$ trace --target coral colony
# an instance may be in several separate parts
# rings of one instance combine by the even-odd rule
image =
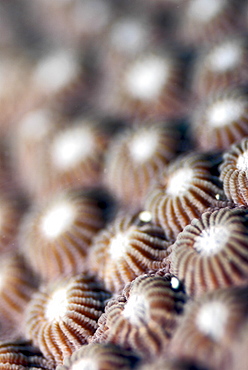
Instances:
[[[0,254],[0,369],[7,370],[41,369],[48,370],[246,370],[248,366],[248,0],[9,0],[0,4]]]

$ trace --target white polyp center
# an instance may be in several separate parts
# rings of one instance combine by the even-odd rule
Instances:
[[[99,370],[99,366],[93,358],[89,359],[90,358],[81,358],[83,359],[79,359],[76,363],[74,363],[70,366],[70,370]]]
[[[228,318],[228,311],[226,306],[221,302],[215,301],[217,302],[209,302],[204,304],[200,309],[196,316],[196,325],[199,331],[206,336],[216,342],[218,342],[223,337],[225,333],[225,329]]]
[[[178,170],[169,178],[169,180],[167,186],[167,194],[173,196],[177,196],[181,194],[186,192],[188,190],[192,183],[192,179],[194,178],[194,172],[192,169],[188,168],[182,168]]]
[[[109,254],[113,260],[117,260],[121,258],[125,255],[130,243],[130,240],[128,234],[120,233],[119,233],[111,239],[109,247]]]
[[[244,113],[244,109],[245,107],[243,102],[235,100],[230,98],[231,99],[226,99],[215,103],[213,106],[209,107],[206,113],[206,117],[207,123],[209,126],[216,127],[222,127],[226,125],[228,125],[240,119]]]
[[[62,204],[57,204],[50,208],[43,216],[41,220],[41,225],[40,223],[41,230],[45,237],[49,239],[53,239],[57,237],[68,230],[72,224],[75,218],[75,210],[71,204],[67,203],[60,203]]]
[[[147,298],[141,295],[135,294],[130,296],[127,302],[123,311],[122,310],[122,315],[132,324],[130,325],[140,326],[144,326],[149,320],[149,305],[147,301]]]
[[[48,111],[44,110],[37,110],[31,112],[24,116],[22,120],[20,122],[20,127],[22,135],[24,138],[31,139],[34,141],[38,141],[42,139],[49,131],[51,128],[51,117]]]
[[[224,226],[212,226],[207,229],[202,231],[200,235],[195,238],[194,247],[194,249],[202,255],[205,256],[209,256],[214,255],[224,248],[230,236],[230,231]]]
[[[45,311],[45,318],[50,322],[54,320],[57,320],[64,317],[67,311],[68,304],[67,295],[67,290],[66,288],[62,288],[55,291],[50,298],[46,306]]]
[[[137,52],[145,46],[147,38],[147,32],[143,24],[136,20],[131,18],[127,18],[120,21],[115,24],[112,28],[110,36],[111,42],[114,48],[119,51],[129,53],[129,54]],[[125,40],[125,42],[122,41]]]
[[[143,211],[139,213],[139,218],[141,222],[143,222],[147,223],[151,221],[152,219],[152,213],[148,211]]]
[[[217,16],[222,10],[224,6],[225,2],[225,0],[192,0],[190,3],[188,10],[188,15],[191,19],[192,18],[198,22],[207,23],[209,22]]]
[[[159,140],[158,133],[154,132],[145,131],[135,135],[128,144],[131,157],[135,162],[142,163],[148,160],[153,156],[156,151],[158,144]]]
[[[87,157],[91,154],[94,149],[95,143],[93,132],[88,128],[84,128],[84,129],[76,127],[64,131],[58,134],[55,138],[52,144],[51,151],[51,158],[54,165],[57,169],[62,170],[66,170],[77,165]]]
[[[152,56],[136,62],[127,70],[125,77],[125,86],[129,94],[135,98],[147,101],[153,100],[157,98],[161,93],[163,88],[167,81],[170,73],[170,66],[167,61],[161,58],[154,56]]]
[[[246,152],[240,155],[239,156],[237,160],[236,166],[238,170],[243,171],[247,171],[248,169],[248,152]]]
[[[225,43],[217,47],[209,54],[208,59],[212,71],[222,73],[229,70],[233,70],[239,65],[241,60],[242,60],[242,49],[240,45],[233,42]]]
[[[42,59],[36,68],[34,78],[37,84],[42,87],[46,91],[51,92],[55,92],[63,88],[74,79],[77,75],[79,70],[77,61],[75,57],[71,54],[65,51],[62,51],[52,55],[48,55],[46,58]]]

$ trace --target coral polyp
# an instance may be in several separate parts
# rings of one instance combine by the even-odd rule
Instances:
[[[77,349],[84,344],[86,344],[97,328],[97,321],[104,309],[104,301],[111,295],[103,290],[93,277],[88,275],[77,275],[71,278],[58,281],[43,287],[37,294],[33,296],[26,313],[26,335],[35,345],[39,347],[44,355],[59,364],[63,363],[65,357],[70,355]]]
[[[126,1],[104,0],[13,0],[0,2],[0,299],[0,368],[7,370],[45,369],[50,370],[164,369],[185,370],[244,370],[247,360],[248,210],[248,67],[248,0],[138,0]]]

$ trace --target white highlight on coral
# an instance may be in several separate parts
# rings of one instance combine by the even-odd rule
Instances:
[[[122,310],[122,315],[133,325],[138,326],[142,326],[149,322],[149,305],[147,301],[147,298],[139,294],[135,294],[130,296],[127,302],[123,311]]]
[[[88,156],[92,153],[95,145],[94,135],[90,127],[73,127],[75,128],[70,128],[60,133],[58,133],[53,142],[51,148],[51,158],[53,163],[56,168],[63,171],[71,168],[77,165]]]
[[[237,160],[236,166],[238,170],[243,171],[248,171],[248,152],[244,152],[243,154],[239,155],[238,159]]]
[[[161,93],[163,88],[166,84],[170,74],[171,67],[169,61],[161,58],[157,56],[151,56],[137,61],[129,67],[124,78],[125,87],[128,93],[133,97],[141,100],[148,101],[155,100]]]
[[[206,120],[208,125],[214,127],[222,127],[230,124],[241,118],[244,113],[245,109],[245,103],[231,98],[226,98],[228,99],[225,99],[215,103],[212,107],[209,107],[206,113]]]
[[[152,219],[152,213],[148,211],[143,211],[139,213],[139,218],[141,222],[150,222]]]
[[[37,66],[34,72],[34,79],[37,84],[47,92],[56,92],[66,86],[76,78],[79,72],[79,68],[78,63],[76,57],[72,54],[66,51],[62,50],[57,52],[42,59]]]
[[[133,137],[129,143],[129,148],[131,156],[134,161],[139,163],[143,163],[148,160],[153,156],[156,151],[158,145],[159,137],[157,132],[147,131],[142,131],[144,132],[140,132]]]
[[[113,260],[117,260],[123,257],[125,254],[128,248],[130,243],[129,237],[126,232],[126,234],[122,233],[118,233],[117,235],[112,238],[109,247],[109,254]]]
[[[71,204],[65,202],[65,203],[61,202],[61,203],[56,204],[49,208],[47,212],[42,217],[40,226],[43,233],[45,237],[49,239],[53,239],[57,237],[69,229],[75,218],[75,210]]]
[[[191,185],[194,177],[194,172],[192,169],[188,168],[183,168],[178,170],[169,178],[166,191],[168,195],[175,196],[177,196],[187,191]]]
[[[228,310],[226,306],[221,302],[217,301],[214,301],[203,304],[196,316],[195,322],[198,329],[201,333],[205,335],[212,340],[216,342],[220,341],[223,336],[225,332],[225,328],[228,318]]]
[[[201,255],[205,256],[209,256],[217,254],[218,252],[224,248],[227,242],[230,237],[230,232],[226,226],[212,226],[202,231],[200,235],[195,238],[194,247]]]
[[[45,318],[50,322],[54,320],[59,320],[59,319],[64,317],[66,313],[68,305],[67,294],[67,290],[66,288],[63,288],[56,290],[51,296],[46,306],[45,311]]]
[[[225,0],[191,0],[187,12],[188,17],[192,18],[195,21],[203,23],[207,23],[209,22],[217,16],[221,12],[224,7],[225,3]]]
[[[226,71],[233,70],[239,65],[241,60],[242,60],[242,48],[238,41],[234,42],[232,41],[228,41],[224,43],[215,47],[209,54],[207,60],[211,67],[211,70],[220,73],[222,73]]]
[[[171,284],[172,289],[178,289],[180,286],[180,280],[176,277],[172,277],[171,280],[170,284]]]

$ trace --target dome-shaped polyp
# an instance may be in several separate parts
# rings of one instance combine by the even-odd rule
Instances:
[[[187,97],[184,93],[183,86],[183,65],[177,56],[168,49],[166,53],[154,50],[147,53],[142,52],[126,61],[118,67],[112,80],[106,99],[109,100],[104,104],[109,106],[114,113],[143,119],[150,116],[155,117],[177,118],[184,117],[188,108],[186,103]]]
[[[92,336],[97,328],[97,321],[104,310],[105,305],[104,301],[110,297],[110,294],[103,290],[93,277],[88,275],[76,275],[76,276],[51,283],[41,288],[39,292],[33,296],[26,313],[26,319],[25,323],[26,333],[26,337],[30,339],[41,350],[45,357],[52,358],[58,364],[62,364],[65,358],[70,355],[77,349],[83,345],[88,343],[89,337]]]
[[[99,186],[101,182],[103,167],[103,159],[108,140],[107,135],[101,131],[100,124],[88,117],[82,116],[75,120],[69,125],[65,125],[55,131],[51,132],[48,138],[42,144],[40,156],[40,170],[43,177],[41,186],[37,190],[37,197],[48,197],[54,194],[58,191],[69,189],[86,189]]]
[[[243,85],[247,83],[248,61],[248,46],[245,38],[236,36],[237,37],[228,37],[216,44],[203,50],[198,57],[195,64],[193,74],[193,91],[198,97],[203,98],[216,91],[222,89],[222,90],[229,87],[238,87],[239,85]]]
[[[247,286],[242,287],[230,287],[216,290],[208,293],[189,303],[185,307],[185,311],[180,324],[177,328],[170,344],[170,354],[174,357],[183,359],[185,361],[198,361],[204,365],[207,369],[227,369],[226,365],[231,358],[231,352],[230,350],[238,337],[247,319],[248,309],[248,293]]]
[[[113,299],[107,304],[105,312],[100,318],[98,323],[99,327],[92,338],[92,342],[101,343],[114,343],[137,353],[144,359],[150,359],[166,351],[170,339],[177,325],[178,319],[183,310],[186,296],[182,291],[178,291],[173,288],[170,280],[165,277],[156,276],[142,275],[126,286],[122,294]]]
[[[145,196],[151,184],[159,175],[162,170],[176,154],[179,144],[179,134],[177,130],[168,124],[152,122],[148,123],[146,123],[132,129],[127,130],[114,140],[107,153],[104,175],[105,183],[112,191],[121,202],[132,208],[138,208],[142,207]]]
[[[145,204],[145,208],[152,213],[153,220],[162,226],[169,237],[176,238],[178,234],[186,225],[190,223],[193,218],[198,217],[209,207],[217,206],[220,200],[224,199],[224,194],[221,182],[213,171],[213,164],[210,157],[204,154],[189,154],[176,160],[167,167],[162,173],[158,181],[147,195]]]
[[[206,292],[222,287],[245,284],[248,277],[248,245],[247,238],[248,234],[247,213],[246,209],[238,209],[223,208],[219,209],[214,209],[203,213],[199,219],[194,219],[189,226],[188,224],[178,236],[175,243],[172,247],[172,252],[169,258],[171,261],[171,272],[184,281],[186,291],[190,296],[200,295]]]
[[[139,214],[127,215],[121,214],[117,215],[115,220],[107,228],[102,230],[94,239],[89,252],[88,268],[93,272],[103,281],[106,288],[112,292],[118,293],[124,288],[125,284],[133,280],[138,276],[151,270],[156,270],[162,267],[164,258],[168,256],[168,247],[172,244],[168,240],[162,228],[153,224],[150,220],[142,222],[143,212]],[[149,217],[151,216],[148,212]]]
[[[200,150],[209,151],[213,150],[217,151],[221,151],[229,148],[234,142],[239,141],[244,137],[248,135],[248,103],[247,94],[244,90],[238,89],[228,88],[209,95],[200,105],[195,111],[192,121],[192,125],[191,129],[193,138],[197,146]]]
[[[63,275],[71,275],[83,272],[85,265],[85,258],[88,252],[89,246],[93,237],[104,224],[103,211],[94,197],[87,193],[71,191],[73,192],[64,192],[57,194],[45,202],[37,205],[27,213],[21,225],[20,232],[20,243],[22,251],[32,267],[44,280],[49,281]]]

